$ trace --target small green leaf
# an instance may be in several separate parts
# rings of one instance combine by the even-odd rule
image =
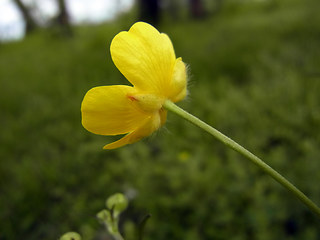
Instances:
[[[66,233],[62,236],[61,236],[59,240],[81,240],[81,237],[78,233],[74,232],[69,232],[67,233]]]
[[[105,209],[103,210],[102,210],[98,213],[97,213],[96,217],[101,221],[104,223],[109,223],[111,220],[111,215],[109,211]]]
[[[108,209],[112,209],[114,212],[114,216],[116,216],[118,215],[127,208],[128,204],[128,200],[124,195],[120,193],[116,193],[108,198],[106,202],[106,205]]]

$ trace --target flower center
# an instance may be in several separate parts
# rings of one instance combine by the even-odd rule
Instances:
[[[158,96],[153,94],[136,94],[132,95],[128,95],[127,97],[131,100],[133,104],[137,106],[137,107],[145,112],[150,113],[157,111],[158,111],[161,109],[164,102],[164,98]]]

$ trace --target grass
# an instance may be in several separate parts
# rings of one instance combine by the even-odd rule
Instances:
[[[132,229],[146,213],[151,213],[152,217],[146,227],[146,239],[311,239],[319,239],[318,219],[281,187],[246,160],[188,123],[171,114],[165,127],[145,141],[114,151],[101,151],[102,145],[117,138],[97,136],[87,132],[81,126],[80,104],[86,91],[97,85],[128,84],[112,63],[108,49],[113,36],[121,30],[127,30],[133,22],[126,21],[92,27],[77,27],[74,39],[64,39],[47,32],[38,33],[20,42],[0,45],[0,106],[1,112],[0,123],[2,127],[0,137],[0,207],[0,239],[56,239],[67,230],[79,231],[87,240],[104,234],[94,216],[102,208],[107,197],[116,192],[123,192],[131,196],[130,208],[124,213],[122,227],[128,239],[132,239]],[[189,65],[189,98],[180,105],[242,144],[255,153],[284,175],[319,205],[320,191],[317,185],[320,180],[319,170],[320,144],[320,100],[318,92],[320,88],[319,55],[320,20],[316,10],[319,5],[316,1],[307,0],[308,4],[297,1],[227,5],[219,14],[201,21],[186,20],[172,24],[164,22],[160,27],[161,31],[168,33],[174,44],[177,56],[181,56]]]

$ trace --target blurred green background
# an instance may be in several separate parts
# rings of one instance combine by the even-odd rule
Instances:
[[[113,193],[122,192],[130,198],[130,208],[122,215],[121,230],[128,240],[134,239],[134,229],[146,213],[153,215],[146,225],[145,240],[181,239],[188,240],[203,239],[232,240],[320,239],[320,220],[286,190],[248,161],[210,136],[173,114],[169,114],[166,125],[152,136],[138,143],[111,151],[102,150],[103,145],[118,138],[93,135],[81,126],[80,104],[85,93],[94,86],[118,84],[129,84],[112,63],[109,48],[112,39],[119,31],[126,30],[138,19],[139,8],[137,4],[130,12],[104,24],[72,27],[72,36],[63,36],[57,28],[33,31],[23,41],[0,43],[0,125],[0,239],[57,239],[66,231],[77,231],[86,239],[110,239],[95,217],[96,213],[104,208],[105,199]],[[217,5],[207,0],[207,10],[191,17],[186,7],[174,11],[164,8],[157,22],[158,29],[170,36],[176,52],[189,66],[189,96],[179,105],[209,123],[259,156],[290,180],[316,203],[320,205],[320,56],[320,2],[316,0],[286,0],[244,1],[226,0]]]

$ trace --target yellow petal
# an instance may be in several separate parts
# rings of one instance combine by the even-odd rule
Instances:
[[[186,67],[183,61],[182,62],[182,58],[177,58],[175,64],[172,79],[170,90],[170,92],[169,99],[175,102],[179,101],[186,97],[187,91],[187,78]]]
[[[103,147],[105,149],[113,149],[121,147],[125,145],[134,143],[140,140],[145,137],[150,135],[160,127],[162,123],[163,119],[163,113],[160,117],[160,115],[161,114],[157,113],[153,115],[139,127],[137,129],[118,140],[112,143],[108,144]]]
[[[120,85],[115,86],[109,86],[95,87],[88,91],[83,100],[81,108],[82,114],[82,124],[87,130],[96,134],[107,135],[116,135],[131,132],[138,128],[141,124],[143,122],[151,116],[136,108],[128,97],[133,93],[135,93],[135,89],[132,87]]]
[[[122,74],[140,91],[144,92],[157,94],[161,96],[167,96],[169,90],[176,58],[172,44],[169,38],[166,34],[160,33],[152,26],[143,22],[138,22],[133,25],[128,32],[121,32],[113,38],[110,49],[113,61]]]

